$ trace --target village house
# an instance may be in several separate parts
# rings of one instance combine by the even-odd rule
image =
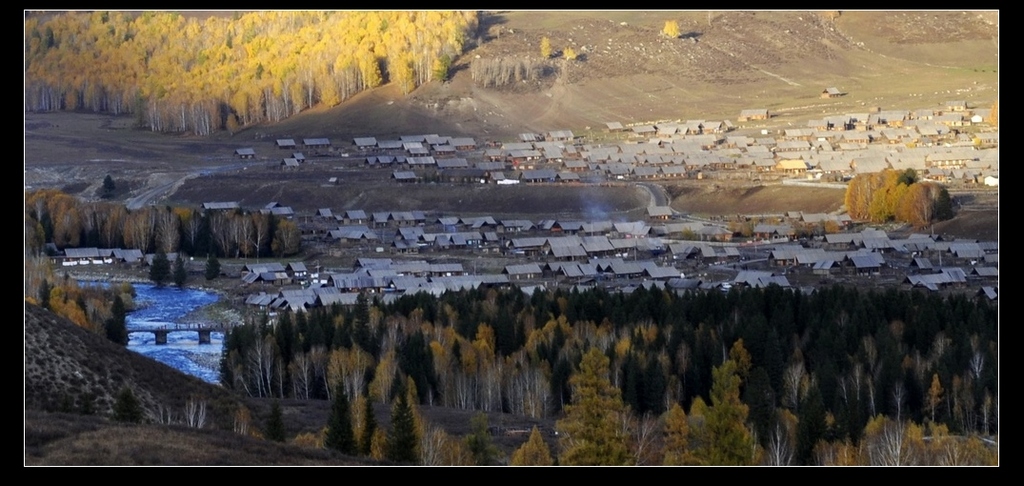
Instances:
[[[770,115],[768,109],[746,109],[741,111],[741,112],[737,119],[738,122],[743,122],[755,120],[765,120],[769,119]]]
[[[838,89],[834,87],[829,87],[822,91],[820,97],[824,99],[833,98],[837,98],[842,96],[845,94]]]
[[[304,147],[316,149],[328,149],[331,145],[329,139],[325,138],[304,138],[303,143]]]

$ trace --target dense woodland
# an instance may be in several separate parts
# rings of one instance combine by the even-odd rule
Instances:
[[[600,290],[536,292],[530,297],[517,289],[406,296],[387,306],[361,298],[356,308],[329,307],[279,315],[273,325],[266,320],[235,328],[225,339],[222,384],[253,396],[331,399],[342,393],[353,400],[389,403],[413,389],[419,403],[483,411],[501,411],[535,417],[560,417],[559,430],[573,430],[579,420],[593,422],[579,430],[600,430],[599,423],[613,422],[611,437],[563,443],[561,463],[800,464],[881,463],[875,441],[896,430],[903,446],[902,463],[941,463],[921,442],[924,435],[954,437],[961,447],[973,436],[973,462],[993,461],[976,437],[997,434],[997,309],[979,299],[894,290],[866,291],[838,286],[818,289],[811,295],[770,285],[770,288],[677,294],[641,288],[628,295]],[[611,440],[623,446],[597,452],[573,449]],[[715,433],[733,437],[737,453],[715,449],[726,441]]]
[[[155,131],[188,132],[204,135],[223,128],[230,130],[264,121],[279,121],[317,104],[333,106],[363,90],[395,81],[405,93],[428,81],[447,78],[450,65],[477,31],[476,12],[410,11],[262,11],[199,19],[169,12],[95,12],[31,13],[25,19],[26,109],[35,111],[86,110],[116,114],[135,113],[139,124]]]
[[[149,206],[135,210],[128,210],[123,203],[102,201],[87,202],[57,190],[45,189],[26,193],[26,252],[39,255],[45,242],[52,242],[58,249],[84,247],[115,248],[136,248],[145,253],[166,253],[183,252],[191,256],[245,257],[290,256],[299,252],[301,240],[298,225],[293,221],[259,211],[221,210],[203,212],[194,208],[163,206]]]

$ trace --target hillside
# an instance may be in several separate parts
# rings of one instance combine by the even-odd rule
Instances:
[[[269,414],[272,400],[239,397],[222,388],[199,380],[115,344],[33,304],[25,304],[25,465],[380,465],[379,461],[336,454],[327,450],[277,443],[232,432],[235,411],[241,405],[251,411],[253,429],[261,429]],[[290,439],[301,433],[318,433],[326,423],[331,404],[327,401],[281,400],[286,436]],[[124,385],[130,385],[150,416],[145,425],[118,424],[108,419],[114,398]],[[160,409],[181,418],[186,400],[191,396],[205,398],[208,405],[207,427],[198,430],[179,424],[159,424],[152,413]],[[467,435],[473,411],[424,406],[419,411],[426,420],[457,436]],[[488,415],[491,424],[528,430],[535,425],[549,431],[554,420],[534,419],[493,412]],[[506,457],[526,439],[519,436],[498,436],[494,441]],[[376,403],[375,412],[380,427],[390,426],[390,407]],[[91,410],[83,414],[84,402],[91,403]]]
[[[131,387],[146,409],[154,410],[161,406],[174,409],[183,408],[185,399],[191,395],[203,397],[210,402],[216,412],[224,414],[217,419],[229,417],[238,400],[220,387],[208,384],[199,379],[184,375],[174,369],[119,346],[98,335],[77,326],[35,305],[26,304],[25,315],[25,405],[27,409],[53,411],[69,405],[77,409],[90,406],[84,402],[90,401],[92,410],[99,414],[108,414],[119,391],[126,386]]]
[[[683,119],[734,119],[741,109],[767,107],[779,116],[773,123],[793,126],[815,115],[876,106],[891,109],[933,106],[952,98],[991,104],[997,93],[998,12],[844,12],[833,20],[821,12],[664,12],[515,12],[483,13],[478,43],[456,61],[450,82],[425,84],[404,98],[393,86],[362,94],[334,108],[312,110],[272,127],[259,127],[260,134],[321,134],[340,136],[382,136],[428,132],[502,139],[527,131],[602,129],[607,121],[630,123]],[[570,46],[579,56],[577,61],[549,60],[551,74],[536,81],[500,88],[481,88],[472,78],[470,66],[473,61],[508,58],[540,60],[539,39],[548,36],[556,53]],[[659,35],[666,20],[678,20],[682,36],[674,40]],[[823,100],[817,95],[831,85],[849,94],[841,98]]]
[[[343,457],[325,451],[275,443],[238,434],[222,428],[232,423],[232,414],[244,401],[221,387],[209,384],[117,345],[33,304],[25,304],[25,463],[31,465],[338,465],[370,464],[365,460]],[[130,386],[153,422],[157,420],[152,414],[159,410],[181,417],[186,400],[190,397],[204,398],[208,406],[208,426],[203,429],[188,428],[183,425],[128,425],[111,422],[108,417],[116,394],[125,386]],[[259,425],[270,404],[248,401],[245,406],[253,410],[255,422]],[[301,420],[287,420],[289,430],[300,426]]]

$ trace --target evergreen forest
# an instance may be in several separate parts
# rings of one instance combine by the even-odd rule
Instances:
[[[251,396],[325,400],[340,392],[353,399],[390,403],[413,388],[417,404],[561,419],[558,428],[571,431],[575,420],[610,420],[623,426],[597,442],[623,440],[629,447],[609,450],[610,457],[578,445],[563,444],[563,462],[583,457],[579,463],[778,464],[887,463],[863,442],[880,439],[895,427],[904,442],[916,437],[974,437],[974,450],[984,450],[978,438],[998,433],[997,308],[978,298],[891,289],[878,291],[838,286],[820,288],[809,294],[772,285],[762,289],[677,293],[641,287],[629,294],[596,290],[523,293],[520,289],[477,289],[435,297],[425,293],[404,296],[387,305],[361,296],[357,306],[314,308],[234,328],[225,338],[222,384]],[[641,460],[636,449],[657,423],[662,427],[661,452]],[[594,418],[581,403],[593,399],[606,414],[619,409],[612,418]],[[722,437],[732,437],[733,451],[720,451],[711,446],[726,443]]]

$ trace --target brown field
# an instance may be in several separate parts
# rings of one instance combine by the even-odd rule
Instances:
[[[801,211],[815,213],[825,213],[837,211],[842,207],[845,191],[839,189],[778,185],[754,185],[743,183],[729,183],[716,180],[673,185],[668,189],[673,198],[673,207],[681,212],[704,216],[733,215],[780,214],[789,211]]]

